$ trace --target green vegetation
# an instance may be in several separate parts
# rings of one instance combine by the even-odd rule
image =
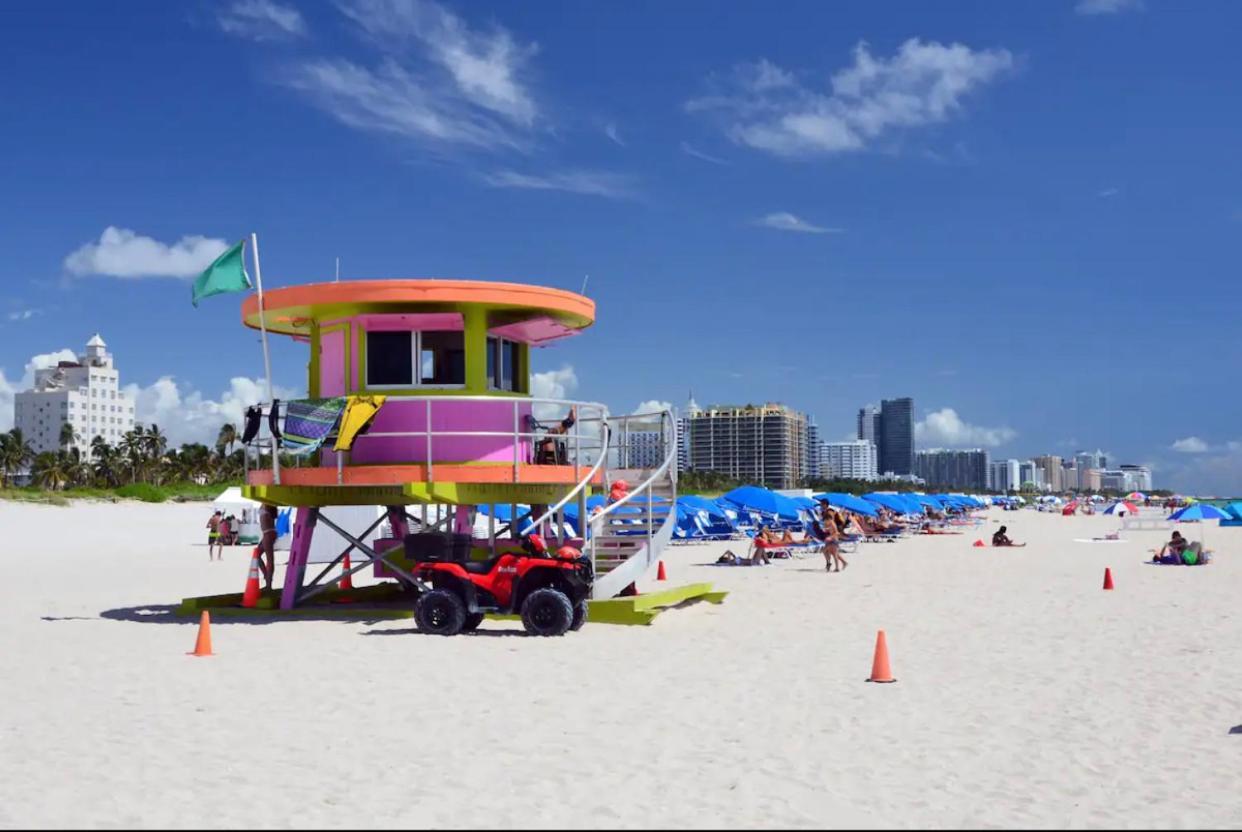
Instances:
[[[137,425],[114,446],[98,435],[90,443],[90,454],[84,457],[77,444],[81,440],[68,423],[60,430],[60,451],[35,453],[18,428],[0,435],[0,499],[65,505],[70,498],[106,500],[133,499],[149,502],[211,500],[227,485],[241,483],[244,467],[244,451],[232,449],[239,439],[235,426],[226,423],[219,431],[215,451],[197,442],[170,449],[166,437],[157,425]],[[13,487],[14,477],[29,473],[29,486]]]

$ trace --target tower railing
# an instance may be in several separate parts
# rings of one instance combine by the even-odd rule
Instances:
[[[512,449],[511,463],[513,482],[520,482],[522,466],[534,463],[538,458],[536,447],[542,442],[551,441],[564,446],[567,463],[573,466],[576,484],[582,479],[582,469],[589,468],[596,474],[608,456],[608,408],[603,403],[540,397],[520,397],[506,398],[478,395],[394,396],[395,401],[423,408],[424,425],[419,429],[371,431],[360,434],[353,439],[355,445],[381,439],[410,439],[423,441],[423,458],[391,459],[388,464],[420,464],[425,466],[425,481],[435,482],[435,450],[437,440],[474,438],[507,439]],[[495,405],[505,402],[511,409],[510,426],[503,430],[434,428],[437,408],[450,409],[463,403]],[[279,442],[269,433],[256,437],[244,447],[245,471],[248,481],[250,471],[271,466],[274,484],[280,484]],[[574,426],[563,434],[551,434],[546,430],[527,426],[527,416],[540,423],[540,413],[564,413],[571,408],[576,409],[577,417]],[[343,482],[343,470],[349,463],[350,451],[334,452],[326,442],[314,455],[327,451],[334,454],[339,483]],[[266,426],[270,417],[270,408],[264,408],[261,418]],[[270,461],[264,465],[263,456],[265,449],[270,455]],[[332,467],[317,463],[314,467]],[[278,425],[283,417],[278,413]]]

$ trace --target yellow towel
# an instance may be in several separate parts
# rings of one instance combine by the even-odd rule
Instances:
[[[337,439],[334,447],[335,451],[349,451],[354,440],[363,428],[370,423],[386,399],[385,395],[369,395],[367,396],[348,396],[346,406],[342,415]]]

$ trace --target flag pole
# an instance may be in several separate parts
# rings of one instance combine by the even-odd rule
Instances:
[[[252,231],[250,235],[251,252],[255,259],[255,282],[258,289],[258,332],[262,333],[263,343],[263,373],[267,373],[267,406],[270,411],[276,407],[276,396],[272,396],[272,356],[267,349],[267,322],[262,318],[266,310],[263,306],[263,273],[258,266],[258,234]],[[276,446],[276,436],[272,435],[272,479],[277,485],[281,484],[281,457]]]
[[[264,316],[265,310],[257,234],[252,232],[251,236],[252,254],[254,263],[258,297],[259,317],[266,377],[266,386],[269,404],[274,401],[269,350]]]

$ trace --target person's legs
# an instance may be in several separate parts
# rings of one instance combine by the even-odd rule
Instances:
[[[259,555],[259,564],[264,580],[266,590],[271,590],[273,586],[274,572],[274,545],[276,536],[274,531],[265,531],[261,539]]]
[[[833,566],[839,559],[839,547],[836,541],[830,541],[825,544],[826,566],[827,571],[834,571]],[[840,571],[839,568],[835,571]]]

